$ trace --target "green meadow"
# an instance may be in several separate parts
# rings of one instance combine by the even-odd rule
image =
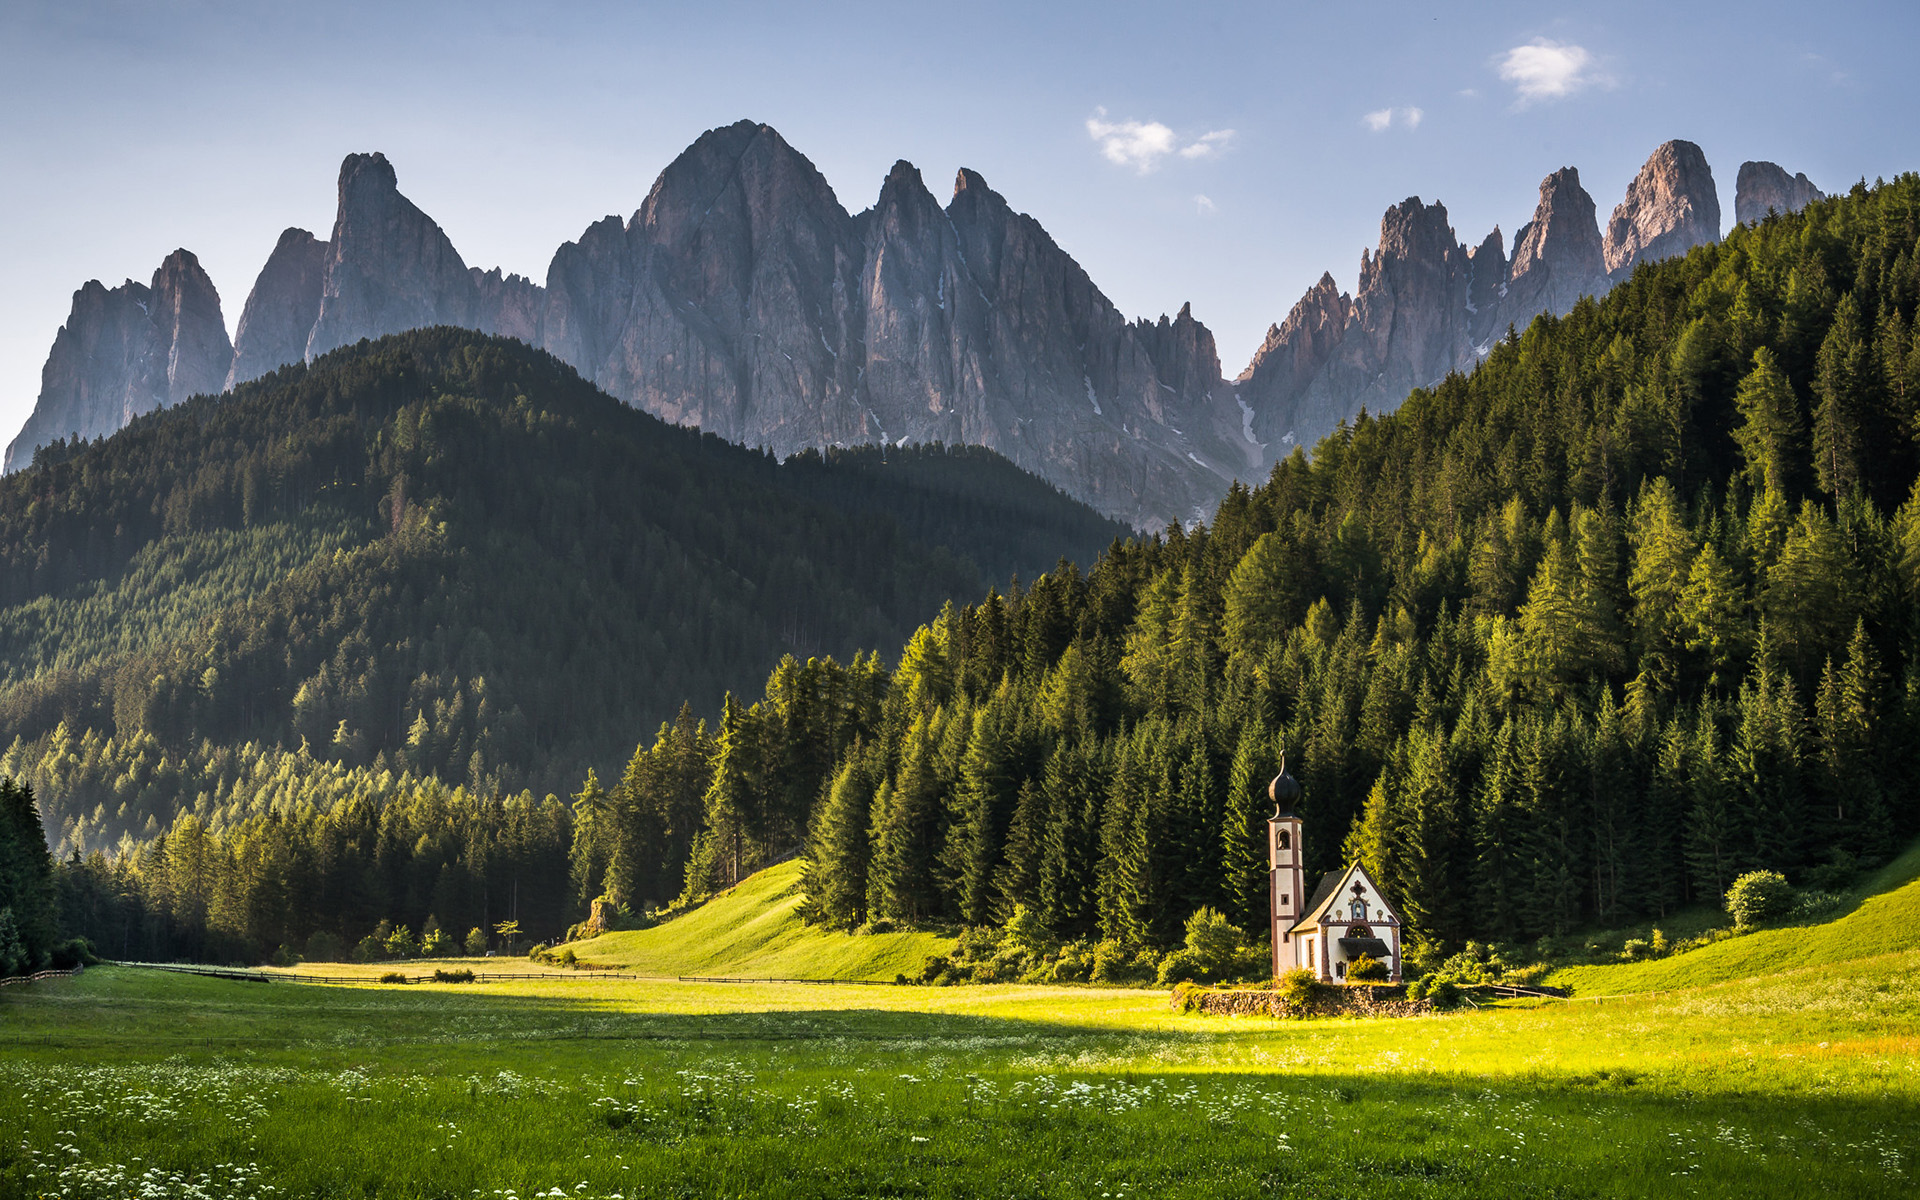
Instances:
[[[1411,1019],[1292,1021],[1174,1014],[1162,991],[1028,986],[925,987],[616,980],[563,972],[511,983],[388,985],[319,986],[241,982],[114,966],[0,992],[0,1194],[36,1197],[379,1197],[633,1200],[638,1197],[1374,1197],[1911,1196],[1920,1191],[1920,948],[1883,951],[1863,936],[1858,955],[1810,965],[1775,955],[1766,971],[1597,1002],[1489,1007]],[[758,964],[780,974],[847,969],[847,937],[832,952],[776,916],[726,947],[717,938],[784,904],[792,889],[777,878],[752,881],[706,915],[600,940],[600,958],[664,972]],[[1908,884],[1833,922],[1894,920],[1917,896]],[[883,935],[861,952],[876,972],[910,949]]]

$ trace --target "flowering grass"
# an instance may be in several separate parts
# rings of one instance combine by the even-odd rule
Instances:
[[[1920,1169],[1920,951],[1832,968],[1603,1004],[1495,1009],[1408,1020],[1298,1022],[1174,1015],[1159,992],[1014,986],[930,988],[634,982],[574,977],[496,984],[318,987],[252,984],[111,967],[0,993],[0,1196],[596,1198],[751,1196],[1158,1197],[1593,1196],[1910,1196]]]

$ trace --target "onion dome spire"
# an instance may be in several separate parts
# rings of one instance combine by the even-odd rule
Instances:
[[[1292,810],[1303,794],[1303,789],[1297,780],[1286,771],[1284,750],[1280,759],[1280,770],[1268,786],[1269,797],[1276,806],[1274,817],[1276,819],[1284,815],[1292,815]]]

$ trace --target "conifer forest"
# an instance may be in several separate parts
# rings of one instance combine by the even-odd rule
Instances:
[[[1904,175],[1732,233],[1723,243],[1640,268],[1605,298],[1509,332],[1479,365],[1282,461],[1258,487],[1236,486],[1207,522],[1132,537],[1014,471],[971,486],[939,447],[774,461],[624,410],[542,354],[444,329],[373,343],[150,418],[102,445],[60,445],[1,486],[4,775],[30,787],[59,853],[43,876],[102,953],[256,961],[320,937],[351,946],[379,927],[487,929],[508,916],[553,939],[604,896],[634,915],[693,902],[794,855],[805,859],[807,919],[832,928],[1002,926],[1018,911],[1055,937],[1164,949],[1201,906],[1264,930],[1266,782],[1284,764],[1301,781],[1310,871],[1359,860],[1401,904],[1418,957],[1634,922],[1718,897],[1751,868],[1838,889],[1920,831],[1920,235],[1920,176]],[[1069,560],[1032,562],[1045,539],[1076,546]]]

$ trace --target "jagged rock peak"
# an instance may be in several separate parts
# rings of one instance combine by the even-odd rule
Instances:
[[[1617,281],[1630,273],[1635,263],[1684,254],[1693,247],[1719,241],[1720,206],[1710,167],[1698,144],[1676,139],[1663,144],[1653,152],[1629,186],[1622,202],[1614,210],[1605,235],[1603,257],[1611,278]]]
[[[1827,197],[1803,173],[1790,175],[1775,163],[1764,161],[1743,162],[1737,174],[1735,209],[1736,220],[1743,225],[1762,221],[1770,211],[1788,215]]]
[[[246,300],[235,336],[235,354],[225,385],[230,388],[302,359],[319,311],[326,265],[327,245],[305,229],[289,228],[282,233]]]
[[[1346,334],[1353,307],[1349,296],[1341,292],[1330,273],[1324,273],[1293,306],[1282,323],[1271,327],[1246,369],[1233,381],[1238,398],[1250,409],[1249,432],[1272,449],[1294,430],[1294,405],[1325,366]]]
[[[178,248],[164,260],[152,279],[150,319],[156,327],[157,345],[165,350],[166,405],[175,404],[193,395],[221,393],[234,352],[227,333],[218,292],[192,252]]]
[[[368,154],[350,153],[343,159],[338,179],[338,189],[343,203],[350,187],[363,186],[389,191],[397,191],[397,174],[384,153],[378,151]]]
[[[10,471],[28,466],[37,447],[73,434],[88,438],[113,434],[135,417],[196,394],[220,391],[232,356],[217,291],[193,254],[179,249],[165,259],[146,286],[130,280],[110,290],[94,279],[75,292],[69,319],[58,332],[42,374],[42,386],[35,408],[6,453],[3,469]]]
[[[346,155],[339,174],[337,216],[327,249],[320,305],[305,351],[308,359],[354,341],[436,324],[449,324],[492,330],[475,312],[475,290],[466,265],[440,226],[398,191],[394,169],[382,153]]]
[[[1509,322],[1522,327],[1541,311],[1564,316],[1582,296],[1603,294],[1608,288],[1603,242],[1596,223],[1596,210],[1592,198],[1581,186],[1577,169],[1569,165],[1543,179],[1534,216],[1516,235],[1508,276],[1505,312],[1496,325],[1501,329]]]

